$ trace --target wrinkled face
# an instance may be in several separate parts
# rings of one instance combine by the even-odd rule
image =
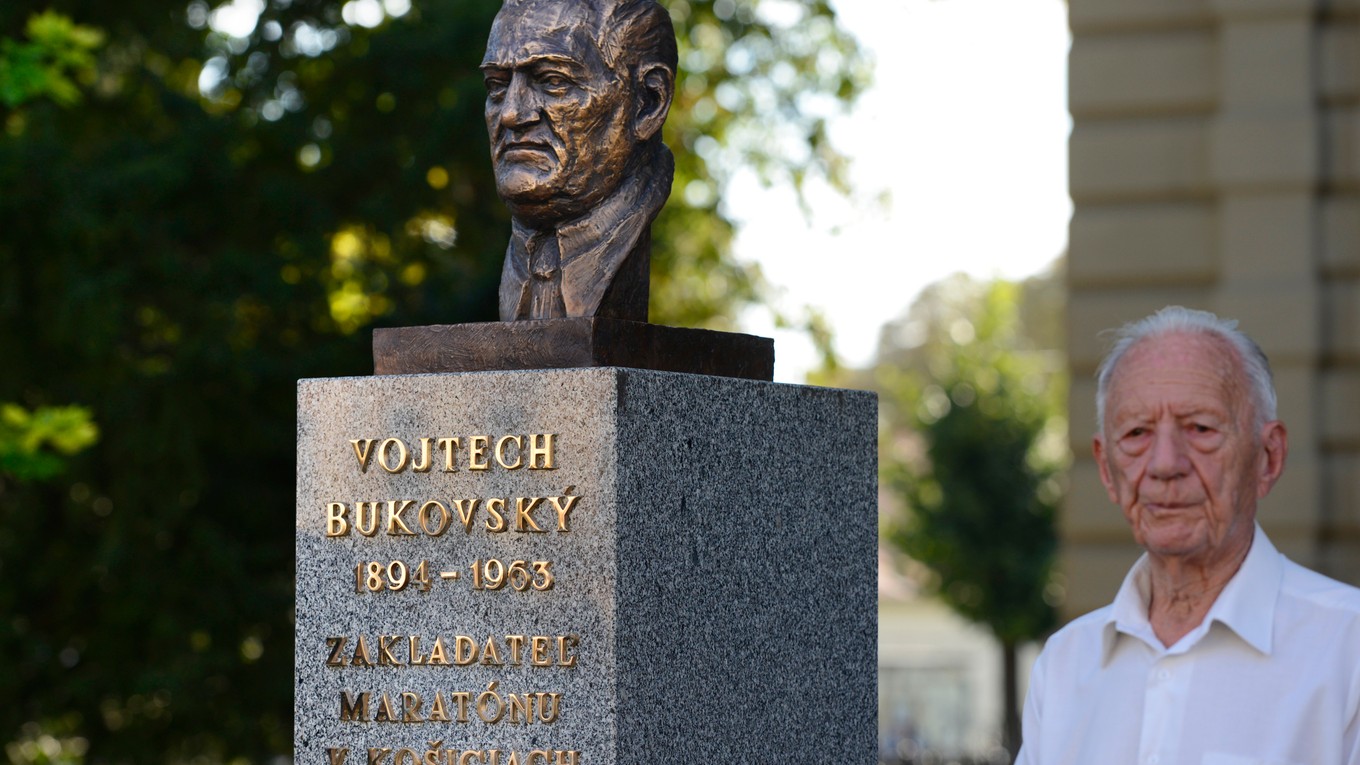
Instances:
[[[1105,430],[1095,438],[1095,455],[1109,496],[1121,507],[1137,541],[1155,557],[1172,557],[1209,566],[1222,561],[1237,561],[1251,544],[1257,501],[1268,493],[1284,467],[1285,441],[1284,425],[1274,420],[1257,430],[1249,389],[1235,350],[1219,339],[1199,334],[1179,333],[1142,340],[1129,349],[1115,369],[1108,394]]]
[[[531,223],[555,223],[580,217],[612,193],[623,179],[623,172],[637,146],[629,117],[635,99],[631,82],[608,68],[591,33],[592,25],[578,7],[568,3],[535,1],[503,8],[494,21],[482,67],[488,92],[485,113],[498,191],[516,217]]]

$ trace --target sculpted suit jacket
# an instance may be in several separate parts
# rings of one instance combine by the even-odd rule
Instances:
[[[649,290],[650,225],[669,195],[675,162],[667,147],[658,146],[659,152],[612,195],[584,217],[561,225],[553,232],[536,231],[515,220],[503,268],[499,294],[500,319],[506,321],[560,317],[556,311],[535,313],[532,297],[531,247],[538,247],[545,236],[554,236],[559,252],[561,306],[567,317],[606,317],[646,322]]]

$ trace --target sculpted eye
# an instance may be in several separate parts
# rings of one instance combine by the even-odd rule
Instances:
[[[573,85],[573,81],[566,76],[558,72],[549,71],[538,74],[537,80],[542,87],[547,91],[555,95],[560,95],[564,93]]]
[[[508,78],[498,75],[489,75],[484,78],[485,85],[489,98],[494,101],[500,101],[504,96],[509,84]]]

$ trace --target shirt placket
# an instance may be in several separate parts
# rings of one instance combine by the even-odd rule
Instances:
[[[1192,667],[1183,654],[1164,654],[1150,665],[1146,678],[1142,726],[1138,760],[1139,765],[1179,765],[1181,761],[1180,744],[1182,740],[1183,725],[1189,710],[1190,676]]]

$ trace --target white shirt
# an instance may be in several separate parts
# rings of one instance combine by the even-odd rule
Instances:
[[[1033,669],[1023,722],[1024,743],[1016,765],[1360,765],[1360,591],[1295,565],[1279,553],[1257,526],[1248,556],[1200,625],[1168,649],[1155,636],[1148,619],[1149,579],[1147,555],[1135,563],[1111,605],[1073,621],[1049,640]]]

